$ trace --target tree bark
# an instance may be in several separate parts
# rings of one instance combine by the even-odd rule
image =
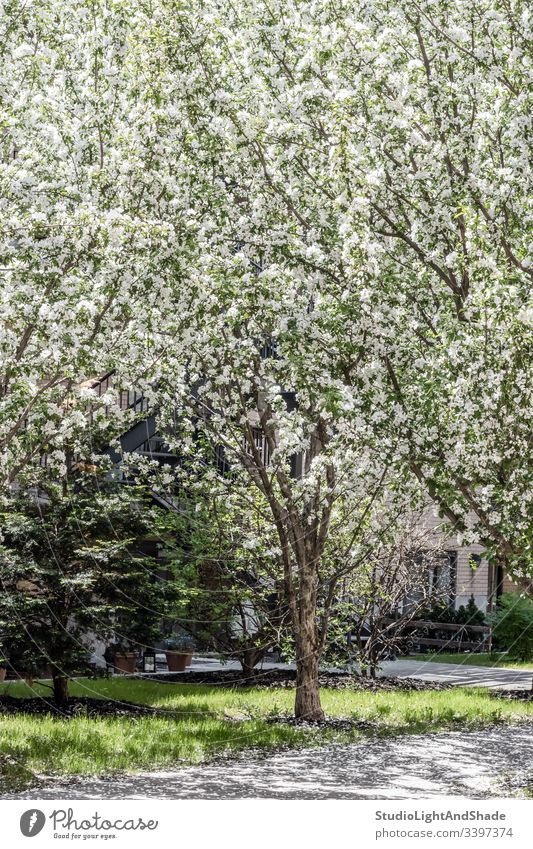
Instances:
[[[318,635],[316,582],[319,557],[317,549],[302,545],[303,533],[300,538],[294,533],[299,556],[299,601],[293,605],[293,627],[296,651],[296,684],[295,717],[320,722],[326,718],[321,705],[318,679],[322,645]]]
[[[264,658],[264,650],[259,650],[254,648],[244,650],[239,659],[240,659],[243,672],[245,678],[253,678],[255,666]]]
[[[321,706],[318,677],[319,671],[319,659],[315,648],[314,651],[305,636],[297,641],[298,649],[296,663],[296,683],[295,716],[298,718],[316,721],[324,721],[325,715]]]
[[[65,707],[68,702],[68,678],[62,675],[54,675],[53,680],[53,687],[54,701],[57,707]]]

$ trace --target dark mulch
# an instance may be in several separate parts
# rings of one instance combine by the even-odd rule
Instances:
[[[529,702],[529,701],[533,701],[533,690],[529,689],[501,690],[495,689],[490,692],[492,697],[505,700],[513,700]]]
[[[19,698],[3,695],[0,699],[0,714],[23,714],[37,716],[41,716],[53,714],[59,717],[73,718],[81,716],[94,717],[132,717],[155,716],[176,716],[174,711],[154,708],[125,701],[119,701],[86,697],[70,697],[66,707],[58,708],[51,699],[44,697]]]
[[[367,721],[340,717],[326,717],[322,720],[308,720],[288,715],[279,715],[277,716],[270,716],[266,721],[271,724],[282,724],[305,730],[322,729],[328,729],[341,732],[350,732],[354,730],[366,731],[375,731],[378,724]]]
[[[162,675],[142,676],[164,683],[201,684],[234,688],[249,687],[269,689],[294,689],[296,685],[296,670],[275,669],[266,671],[257,670],[253,676],[246,676],[238,670],[228,670],[200,672],[196,671]],[[324,672],[319,675],[319,683],[322,688],[341,690],[400,691],[438,691],[451,689],[451,684],[445,683],[424,681],[414,678],[381,677],[374,680],[348,673]]]

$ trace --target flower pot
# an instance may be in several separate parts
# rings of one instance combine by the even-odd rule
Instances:
[[[188,653],[187,656],[186,662],[186,666],[189,667],[192,665],[193,657],[193,653]]]
[[[0,682],[2,682],[5,680],[6,672],[6,668],[4,667],[0,667]]]
[[[187,664],[187,653],[169,650],[165,652],[168,670],[172,672],[180,672],[185,671]]]
[[[119,653],[115,653],[113,657],[113,665],[114,671],[124,674],[133,674],[136,672],[137,652],[121,652]]]

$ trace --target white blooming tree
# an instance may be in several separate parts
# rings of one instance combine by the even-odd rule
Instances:
[[[328,549],[332,522],[344,523],[357,558],[364,553],[364,541],[386,521],[384,482],[427,495],[465,539],[478,538],[525,586],[532,574],[533,499],[531,449],[533,310],[531,298],[531,26],[528,5],[517,0],[372,0],[241,0],[151,0],[29,3],[11,2],[2,40],[2,222],[0,226],[2,273],[0,449],[5,480],[12,480],[44,446],[60,468],[86,420],[79,386],[94,376],[114,369],[117,386],[141,389],[160,410],[160,426],[170,434],[177,414],[183,423],[180,451],[206,450],[217,480],[260,491],[277,534],[297,641],[299,715],[321,716],[316,677],[324,631],[319,612],[330,577],[348,566],[347,551]]]
[[[370,441],[393,466],[410,474],[464,539],[477,539],[526,587],[532,575],[533,489],[532,485],[533,337],[530,132],[532,67],[530,9],[519,0],[452,0],[315,3],[282,0],[230,3],[223,0],[201,0],[189,5],[162,3],[161,37],[168,66],[180,79],[180,98],[188,100],[199,190],[210,211],[203,218],[204,262],[197,279],[226,281],[224,296],[209,284],[211,311],[221,310],[240,324],[235,353],[228,351],[222,330],[212,360],[213,380],[231,383],[236,357],[251,358],[262,335],[283,338],[281,360],[289,353],[312,393],[312,407],[326,406],[351,424],[354,444]],[[272,423],[270,395],[263,420]],[[228,282],[238,268],[239,283]]]
[[[184,477],[191,492],[190,476],[198,481],[199,503],[209,489],[213,500],[227,500],[239,519],[240,546],[263,561],[262,579],[255,594],[258,602],[268,588],[282,588],[289,615],[297,667],[296,716],[311,719],[323,719],[318,686],[318,671],[328,635],[329,623],[344,579],[358,570],[369,558],[376,543],[396,519],[397,501],[385,486],[390,483],[387,464],[373,446],[355,440],[350,419],[327,389],[320,360],[301,363],[301,335],[307,332],[305,319],[310,291],[287,278],[283,287],[272,290],[269,277],[257,277],[245,255],[228,255],[219,269],[211,258],[205,272],[207,298],[198,297],[194,309],[176,317],[176,337],[188,342],[175,347],[162,364],[156,394],[162,413],[160,421],[168,442],[183,454],[177,478]],[[182,425],[176,434],[172,428],[178,411]],[[230,562],[229,578],[236,567]],[[243,567],[237,564],[236,580]],[[384,504],[388,492],[391,507]]]
[[[129,389],[129,371],[149,381],[157,316],[168,304],[167,276],[176,277],[187,231],[186,217],[177,213],[184,193],[167,190],[179,180],[168,168],[165,149],[160,148],[163,120],[153,99],[147,62],[140,67],[136,51],[148,13],[136,2],[25,2],[13,0],[5,6],[1,24],[0,183],[1,205],[0,236],[0,465],[3,486],[10,483],[46,450],[49,465],[62,472],[88,423],[87,407],[99,403],[90,383],[120,363]],[[99,404],[110,413],[117,398],[110,389]]]

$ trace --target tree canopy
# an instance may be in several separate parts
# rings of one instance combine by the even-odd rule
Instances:
[[[531,574],[533,517],[531,444],[533,309],[531,297],[531,17],[526,4],[437,0],[424,4],[379,2],[251,3],[200,2],[186,7],[163,4],[156,27],[169,76],[165,96],[184,110],[194,142],[191,168],[203,205],[201,291],[172,326],[183,339],[194,376],[199,360],[207,380],[227,386],[237,372],[252,384],[252,354],[261,339],[273,340],[276,360],[261,367],[271,372],[270,384],[296,390],[300,401],[343,422],[354,445],[363,442],[412,477],[466,542],[479,541],[526,585]]]
[[[532,356],[533,322],[531,243],[531,11],[522,0],[395,0],[268,0],[183,0],[58,2],[27,6],[14,0],[2,48],[4,74],[1,249],[3,258],[0,431],[4,477],[11,481],[44,446],[57,469],[65,471],[65,449],[89,423],[84,408],[90,377],[113,369],[116,386],[144,391],[170,442],[179,418],[181,456],[194,456],[200,442],[208,448],[214,485],[232,479],[265,501],[289,577],[297,576],[302,658],[315,657],[321,642],[317,620],[317,585],[335,509],[347,507],[375,528],[391,504],[431,500],[464,542],[479,541],[523,586],[530,587],[533,570]]]

